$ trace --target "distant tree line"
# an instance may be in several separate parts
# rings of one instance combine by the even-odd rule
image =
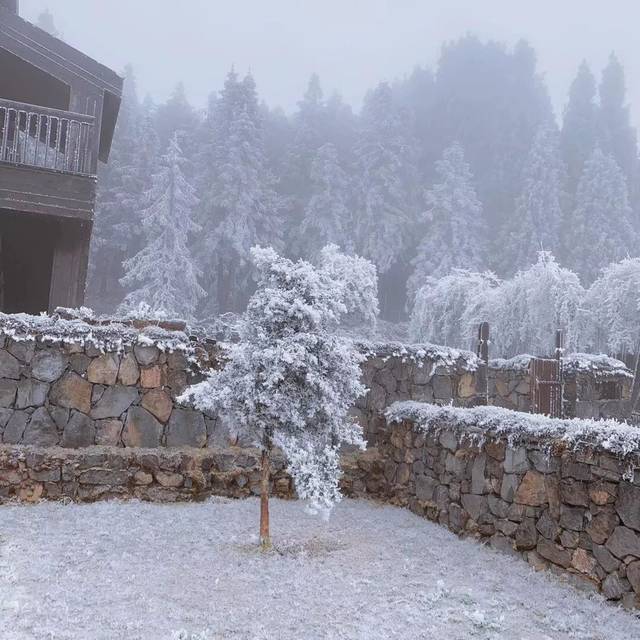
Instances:
[[[639,165],[635,130],[630,123],[623,68],[613,53],[598,82],[585,62],[579,68],[560,119],[555,115],[532,48],[523,41],[512,48],[468,36],[444,46],[436,70],[418,67],[407,77],[372,88],[357,114],[336,95],[324,96],[318,76],[312,76],[295,112],[290,115],[261,103],[253,76],[230,71],[223,88],[213,94],[203,112],[189,104],[181,83],[165,104],[139,99],[133,69],[126,68],[125,93],[109,165],[102,167],[92,253],[88,303],[98,311],[111,312],[146,283],[136,281],[130,270],[140,272],[140,253],[151,244],[158,248],[154,259],[179,266],[191,259],[187,289],[193,293],[192,306],[185,311],[201,318],[243,309],[254,288],[249,250],[254,245],[270,246],[288,257],[314,258],[329,243],[373,261],[378,270],[382,318],[399,321],[412,309],[416,294],[429,278],[440,278],[457,269],[509,278],[535,261],[540,250],[549,251],[588,287],[608,264],[635,255],[640,225]],[[152,198],[161,196],[158,178],[171,162],[182,169],[189,207],[159,216]],[[167,255],[172,249],[158,242],[164,223],[168,230],[174,220],[183,257]]]

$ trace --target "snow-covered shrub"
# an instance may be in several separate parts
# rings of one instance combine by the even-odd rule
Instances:
[[[219,411],[259,448],[268,455],[274,445],[283,451],[300,499],[307,500],[313,509],[327,509],[340,499],[338,454],[341,445],[346,443],[364,447],[361,428],[349,415],[349,409],[365,389],[361,382],[359,365],[363,358],[348,340],[335,334],[336,326],[348,310],[344,297],[349,288],[340,280],[302,260],[295,262],[280,256],[271,248],[253,247],[251,254],[259,275],[257,289],[238,325],[240,341],[230,346],[227,364],[223,370],[212,372],[205,381],[187,390],[180,400],[193,402],[198,409]]]
[[[617,354],[627,351],[634,351],[640,337],[640,258],[629,258],[617,263],[610,264],[588,290],[586,303],[590,330],[587,342],[591,348]]]
[[[556,330],[561,329],[565,332],[565,349],[574,350],[580,345],[581,337],[582,308],[584,304],[585,292],[577,275],[572,271],[561,267],[550,252],[540,251],[537,263],[525,270],[519,272],[511,279],[503,282],[499,290],[485,310],[486,319],[491,323],[492,353],[506,358],[525,353],[536,355],[552,355]]]
[[[322,271],[343,287],[342,299],[346,307],[347,313],[342,317],[342,322],[354,326],[361,326],[367,328],[371,331],[375,330],[379,312],[378,299],[378,278],[375,265],[370,261],[362,257],[341,253],[338,246],[334,244],[329,244],[322,249],[320,256],[320,264]]]
[[[206,294],[198,282],[200,274],[189,248],[189,237],[201,229],[193,220],[193,214],[198,201],[195,195],[195,190],[186,179],[182,170],[185,161],[175,133],[161,162],[160,168],[153,178],[153,185],[146,195],[149,206],[142,213],[142,223],[146,244],[136,255],[124,262],[125,275],[121,280],[122,286],[137,286],[125,298],[120,308],[123,313],[141,313],[140,304],[149,306],[144,312],[151,317],[193,317],[198,300]]]
[[[499,279],[491,272],[479,273],[455,268],[450,274],[440,278],[428,278],[426,282],[417,292],[409,324],[409,333],[412,340],[420,342],[428,342],[461,348],[472,348],[475,344],[478,323],[487,320],[486,316],[500,284]]]

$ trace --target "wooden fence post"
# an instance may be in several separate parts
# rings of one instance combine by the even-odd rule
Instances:
[[[489,399],[488,371],[489,351],[489,346],[490,328],[488,322],[481,322],[478,328],[478,336],[477,355],[483,361],[478,370],[477,381],[480,392],[476,397],[476,405],[489,405]]]

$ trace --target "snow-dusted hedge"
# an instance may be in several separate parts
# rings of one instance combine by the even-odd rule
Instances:
[[[506,439],[510,445],[529,442],[534,439],[540,441],[561,441],[570,449],[577,450],[587,447],[596,447],[622,457],[640,451],[640,428],[611,420],[555,419],[540,415],[523,413],[497,407],[482,406],[471,408],[461,408],[408,401],[394,403],[386,410],[386,417],[389,423],[411,421],[419,428],[436,434],[444,429],[453,430],[461,437],[481,442],[488,436],[498,436]]]
[[[60,314],[35,316],[26,314],[0,314],[0,335],[19,342],[33,341],[37,340],[51,344],[70,345],[83,345],[92,344],[96,349],[106,352],[120,352],[127,346],[141,345],[145,346],[153,345],[166,352],[181,351],[188,355],[194,354],[194,345],[184,331],[175,331],[152,325],[137,327],[131,322],[114,320],[110,321],[97,320],[93,323],[79,317],[63,318]]]

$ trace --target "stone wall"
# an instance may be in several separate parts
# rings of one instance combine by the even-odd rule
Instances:
[[[612,439],[628,449],[628,453],[608,450],[605,446],[608,436],[605,428],[598,434],[602,441],[589,444],[589,424],[579,438],[584,445],[569,442],[567,433],[553,437],[553,424],[564,422],[545,419],[551,426],[547,436],[506,431],[500,432],[500,419],[484,413],[494,409],[478,408],[473,415],[436,415],[427,428],[414,417],[392,424],[380,433],[379,452],[385,466],[385,499],[408,508],[463,535],[484,540],[500,550],[522,557],[537,569],[549,569],[566,575],[579,586],[601,591],[605,597],[635,607],[640,604],[640,430],[622,425],[629,432],[612,434]],[[513,422],[517,414],[505,415],[505,422]],[[608,428],[615,432],[616,426],[609,423]]]

